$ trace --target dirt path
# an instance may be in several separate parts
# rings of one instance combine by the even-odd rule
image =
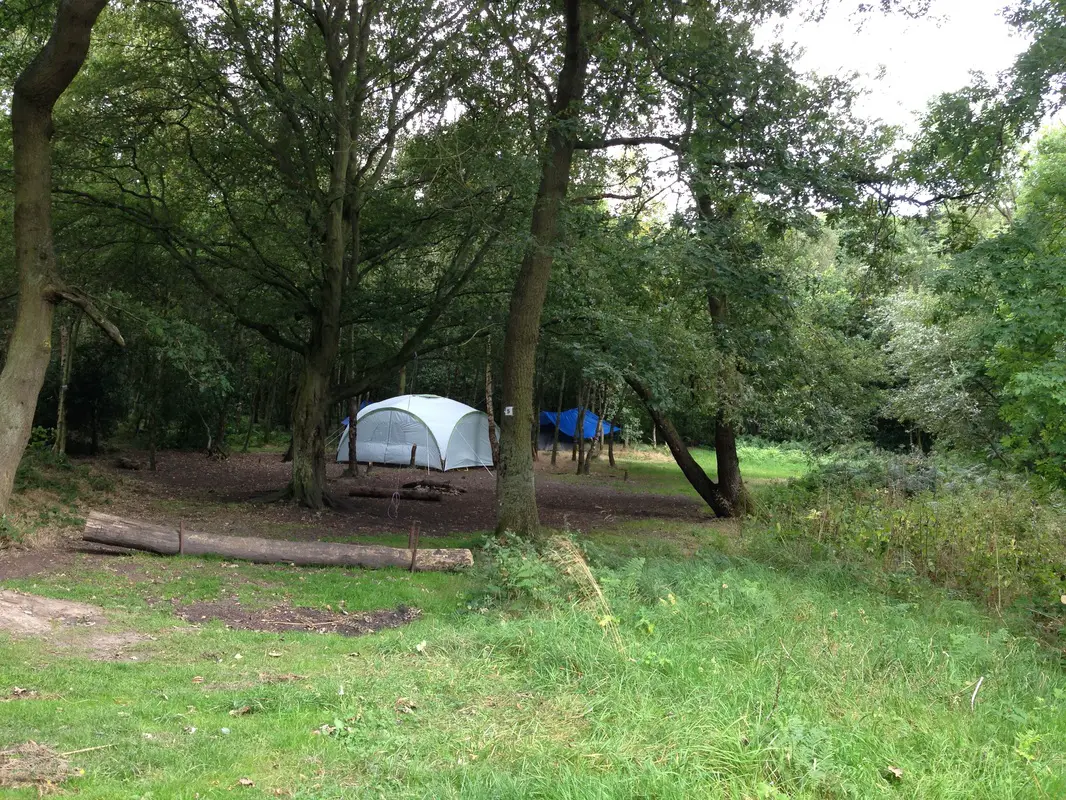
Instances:
[[[48,641],[59,648],[77,651],[95,660],[117,660],[126,658],[129,648],[146,639],[144,635],[132,632],[112,632],[105,630],[108,620],[100,607],[82,603],[48,598],[0,589],[0,630],[18,638],[25,637]]]

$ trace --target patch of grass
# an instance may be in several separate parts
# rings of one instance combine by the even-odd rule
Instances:
[[[625,454],[616,453],[617,468],[611,470],[605,456],[593,462],[589,476],[578,476],[571,471],[577,467],[569,461],[569,453],[559,463],[561,470],[553,475],[555,479],[579,481],[598,480],[609,481],[612,488],[627,491],[663,494],[678,494],[698,497],[670,455],[667,449],[655,450],[632,450]],[[813,462],[809,454],[802,449],[761,444],[738,446],[741,469],[746,483],[755,485],[762,483],[800,477],[809,470]],[[717,477],[716,458],[713,450],[693,447],[689,452],[712,479]],[[628,480],[621,479],[628,470]]]
[[[106,495],[116,488],[113,479],[87,465],[76,465],[65,456],[54,453],[37,428],[34,438],[17,468],[9,514],[0,519],[0,547],[7,543],[19,542],[40,532],[62,530],[79,527],[85,523],[78,504],[88,498],[106,505]]]
[[[61,752],[109,745],[71,757],[86,773],[64,785],[82,798],[229,797],[231,789],[245,797],[624,798],[1048,798],[1066,796],[1066,675],[1055,655],[938,589],[906,603],[864,587],[843,569],[779,571],[714,551],[715,528],[685,532],[678,525],[636,559],[614,548],[642,532],[632,528],[599,535],[597,544],[619,568],[597,570],[623,639],[623,653],[611,646],[594,614],[580,605],[533,613],[459,611],[472,576],[302,569],[138,557],[133,562],[153,584],[86,569],[20,586],[60,597],[91,598],[112,609],[115,622],[156,634],[134,661],[113,664],[63,656],[44,643],[0,642],[0,685],[35,688],[42,698],[6,703],[0,718],[0,740],[41,742]],[[187,627],[145,601],[162,592],[203,596],[237,595],[250,603],[336,604],[381,608],[403,601],[426,608],[426,617],[410,626],[360,639],[302,633],[279,635]]]
[[[114,568],[86,567],[84,557],[64,573],[43,579],[21,579],[6,582],[8,587],[69,600],[94,603],[108,609],[144,611],[174,601],[185,603],[235,598],[244,606],[256,608],[284,604],[316,608],[332,607],[355,611],[389,608],[404,604],[420,608],[428,615],[447,614],[459,607],[472,585],[469,576],[459,573],[411,573],[400,570],[348,570],[337,568],[318,569],[224,561],[218,558],[162,557],[145,554],[124,555]]]

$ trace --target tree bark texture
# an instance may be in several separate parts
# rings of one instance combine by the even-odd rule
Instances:
[[[734,510],[733,516],[741,516],[749,511],[751,504],[750,497],[742,480],[734,428],[723,416],[724,412],[719,410],[715,426],[715,448],[717,471],[717,483],[720,490]]]
[[[292,465],[290,492],[292,499],[301,504],[314,509],[322,509],[327,501],[325,490],[326,473],[325,466],[325,411],[330,379],[330,369],[321,370],[321,364],[329,355],[329,347],[322,347],[317,354],[316,363],[311,363],[310,356],[302,371],[293,410]]]
[[[532,424],[532,401],[535,358],[541,318],[558,238],[560,208],[568,191],[577,136],[576,121],[585,87],[589,53],[581,0],[564,0],[565,50],[548,126],[541,178],[533,210],[530,241],[523,258],[511,299],[504,349],[502,385],[502,405],[512,407],[512,414],[502,418],[499,467],[497,473],[497,531],[509,530],[524,536],[535,535],[539,529],[532,456],[528,441]]]
[[[14,182],[14,228],[15,260],[19,281],[19,296],[16,319],[0,380],[0,515],[7,510],[16,470],[29,438],[37,402],[51,355],[51,337],[55,304],[65,296],[57,277],[51,221],[51,138],[53,134],[52,112],[57,101],[80,70],[88,52],[92,28],[108,0],[60,0],[52,32],[44,47],[16,80],[11,105]]]
[[[412,562],[412,550],[372,545],[356,545],[322,542],[295,542],[266,538],[217,535],[186,530],[182,534],[182,554],[187,555],[212,555],[261,563],[281,563],[314,566],[358,566],[374,568],[395,567],[410,569]],[[146,551],[164,555],[177,555],[179,548],[179,531],[161,526],[91,511],[87,521],[83,537],[85,541]],[[459,569],[473,565],[471,550],[466,549],[420,549],[415,553],[414,566],[415,571],[439,571]]]
[[[627,382],[645,407],[652,419],[653,423],[661,432],[676,462],[691,485],[719,517],[735,517],[738,511],[715,482],[711,480],[689,452],[673,424],[657,406],[648,386],[634,376],[626,376]]]

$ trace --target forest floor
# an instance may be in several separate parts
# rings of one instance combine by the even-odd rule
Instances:
[[[160,452],[156,471],[122,469],[113,457],[76,462],[110,478],[115,490],[101,495],[91,507],[110,514],[204,532],[305,541],[336,541],[406,546],[412,523],[419,523],[422,537],[433,546],[475,547],[495,524],[495,475],[486,469],[446,472],[378,467],[356,479],[343,477],[344,464],[328,464],[328,489],[337,507],[317,513],[290,503],[268,502],[263,499],[285,485],[289,468],[277,453],[236,453],[224,460],[209,458],[198,452]],[[704,503],[690,490],[665,452],[639,451],[612,469],[605,458],[593,465],[590,476],[576,476],[568,453],[554,469],[546,457],[537,462],[537,493],[542,522],[551,529],[584,531],[613,530],[621,524],[672,524],[677,527],[715,523]],[[82,543],[70,526],[45,525],[32,548],[11,551],[0,556],[0,580],[62,570],[78,555],[104,563],[113,561],[114,549]],[[356,487],[396,491],[409,481],[428,480],[448,483],[462,493],[443,495],[441,502],[351,497],[347,493]],[[147,465],[146,453],[126,453],[127,462]]]
[[[901,601],[864,582],[862,576],[828,563],[758,563],[737,554],[734,529],[709,520],[659,454],[639,454],[618,465],[627,482],[601,465],[589,479],[550,474],[542,461],[539,488],[545,519],[569,528],[590,554],[610,615],[576,599],[545,606],[490,597],[485,588],[501,578],[483,558],[472,572],[450,574],[305,568],[135,554],[79,545],[74,534],[45,524],[29,549],[0,551],[0,798],[29,798],[53,792],[87,798],[483,798],[900,798],[1058,798],[1066,795],[1066,672],[1057,654],[971,604],[929,586]],[[476,545],[491,522],[491,476],[433,476],[470,490],[437,503],[405,502],[389,517],[389,500],[346,499],[352,506],[316,514],[250,500],[285,480],[276,456],[235,456],[219,465],[195,454],[163,453],[158,473],[103,471],[118,484],[87,503],[101,510],[217,531],[403,543],[412,518],[436,533],[438,545]],[[49,521],[72,512],[65,501],[23,496],[23,515],[34,505]],[[389,486],[407,472],[379,470],[365,482]],[[779,454],[763,472],[784,471]],[[352,482],[333,476],[335,493]]]

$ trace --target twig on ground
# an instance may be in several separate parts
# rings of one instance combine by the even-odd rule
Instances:
[[[984,680],[983,674],[979,679],[977,683],[973,693],[971,697],[971,711],[973,712],[975,709],[975,702],[979,691],[982,685]]]
[[[66,757],[77,754],[90,752],[110,748],[116,746],[113,742],[112,744],[108,744],[84,748],[58,754],[62,757]]]

